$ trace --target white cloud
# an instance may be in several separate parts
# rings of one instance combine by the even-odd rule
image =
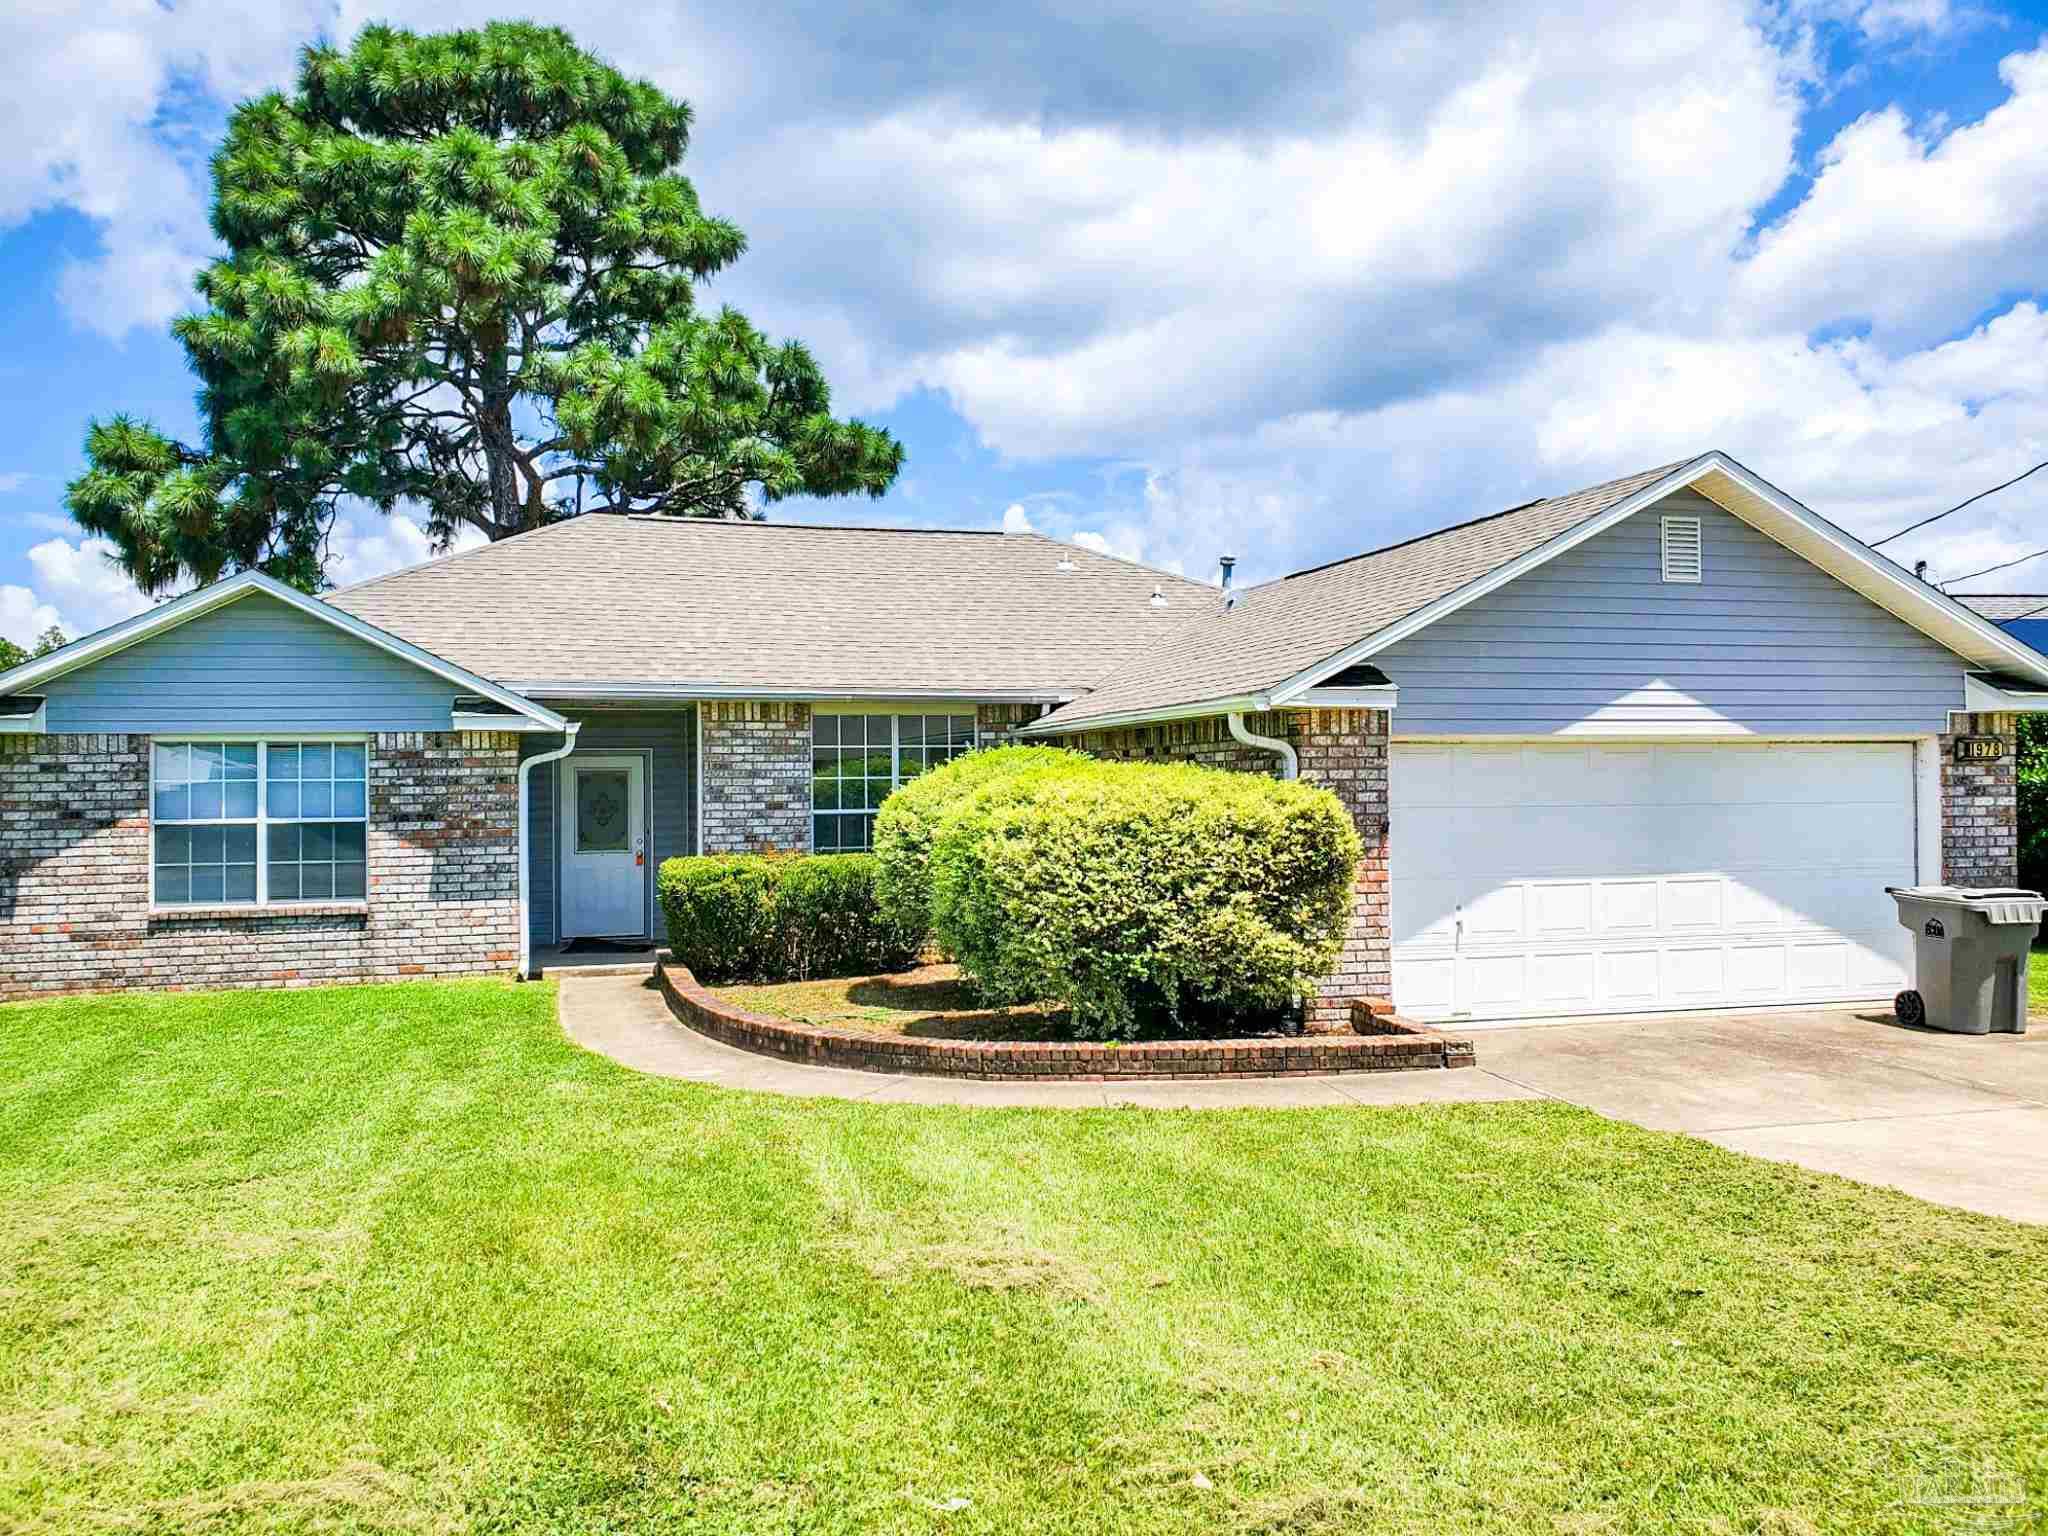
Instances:
[[[1002,530],[1007,533],[1027,533],[1035,531],[1029,514],[1023,504],[1014,502],[1005,508],[1002,519]]]
[[[57,537],[36,544],[26,551],[33,586],[0,585],[0,635],[20,643],[56,623],[73,640],[149,608],[155,600],[142,593],[114,560],[114,547],[104,539],[89,536],[78,538]],[[329,574],[334,586],[351,584],[432,558],[435,554],[423,529],[403,513],[387,517],[373,511],[349,510],[338,517],[331,536]],[[456,550],[483,543],[482,534],[466,528],[454,543]]]
[[[1800,335],[1691,339],[1626,327],[1544,350],[1486,394],[1446,392],[1364,413],[1304,412],[1233,436],[1208,439],[1149,474],[1134,502],[1142,554],[1203,567],[1219,553],[1238,554],[1245,580],[1259,580],[1404,536],[1717,447],[1725,450],[1863,538],[1878,538],[2048,456],[2048,316],[2024,303],[1960,340],[1894,360],[1862,340],[1815,344]],[[2022,486],[1886,549],[1901,561],[1930,557],[1936,577],[1952,576],[2046,545],[2048,489]]]
[[[61,298],[79,324],[111,336],[162,322],[190,302],[190,277],[214,247],[206,222],[205,145],[191,143],[179,132],[180,93],[218,101],[246,95],[282,79],[297,45],[312,36],[327,7],[313,2],[160,5],[151,0],[114,0],[84,8],[63,0],[26,0],[0,10],[0,51],[9,61],[9,89],[0,95],[0,136],[10,149],[0,169],[0,229],[50,208],[73,208],[96,223],[101,251],[68,267],[61,281]]]
[[[1924,342],[1971,318],[1998,294],[2037,288],[2048,252],[2048,44],[2004,58],[1998,69],[2011,94],[1980,121],[1937,133],[1918,133],[1901,110],[1891,106],[1864,116],[1840,131],[1821,153],[1814,182],[1796,208],[1758,236],[1753,256],[1739,267],[1735,299],[1764,324],[1811,328],[1865,319],[1882,335]]]
[[[35,641],[53,625],[61,627],[61,617],[54,608],[38,599],[35,593],[22,585],[0,585],[0,637],[24,649],[32,649]]]
[[[103,539],[87,537],[74,541],[58,537],[31,546],[26,556],[34,577],[33,597],[39,610],[52,612],[69,638],[76,639],[148,608],[151,602],[113,560],[113,546]]]
[[[402,511],[388,516],[369,510],[354,509],[343,512],[337,519],[330,537],[327,573],[333,586],[346,586],[425,561],[447,551],[436,551],[422,527]],[[485,542],[482,532],[463,524],[453,542],[454,551],[475,547]]]

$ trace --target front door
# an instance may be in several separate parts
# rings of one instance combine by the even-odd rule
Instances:
[[[562,913],[559,937],[638,936],[647,932],[645,861],[646,857],[644,759],[637,755],[575,755],[567,758],[561,780]]]

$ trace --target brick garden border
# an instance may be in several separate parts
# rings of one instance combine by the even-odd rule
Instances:
[[[709,991],[681,964],[665,957],[656,962],[656,979],[671,1011],[683,1024],[722,1043],[764,1055],[811,1064],[894,1074],[919,1074],[996,1081],[1258,1078],[1463,1067],[1475,1064],[1471,1039],[1446,1036],[1398,1017],[1378,999],[1353,1002],[1354,1033],[1217,1041],[1158,1041],[1114,1046],[1081,1042],[975,1042],[884,1036],[772,1018],[740,1008]]]

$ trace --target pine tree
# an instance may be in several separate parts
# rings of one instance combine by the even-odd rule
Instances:
[[[883,494],[900,470],[902,449],[885,430],[831,416],[828,385],[801,343],[772,344],[737,311],[699,312],[693,287],[743,253],[741,231],[705,214],[678,168],[691,126],[689,106],[585,53],[560,29],[505,23],[434,36],[370,26],[349,49],[305,49],[295,90],[241,104],[213,161],[213,227],[228,250],[196,279],[204,307],[173,326],[200,381],[204,441],[186,445],[124,414],[91,423],[85,443],[90,467],[66,491],[74,519],[116,544],[122,565],[149,592],[252,567],[315,591],[337,507],[351,497],[387,512],[411,503],[440,547],[465,523],[498,540],[588,508],[740,518],[788,495]]]

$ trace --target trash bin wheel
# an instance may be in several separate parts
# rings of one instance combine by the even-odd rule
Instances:
[[[1926,1020],[1926,1010],[1923,998],[1918,991],[1908,989],[1897,994],[1894,1004],[1895,1016],[1900,1023],[1909,1027],[1923,1027]]]

